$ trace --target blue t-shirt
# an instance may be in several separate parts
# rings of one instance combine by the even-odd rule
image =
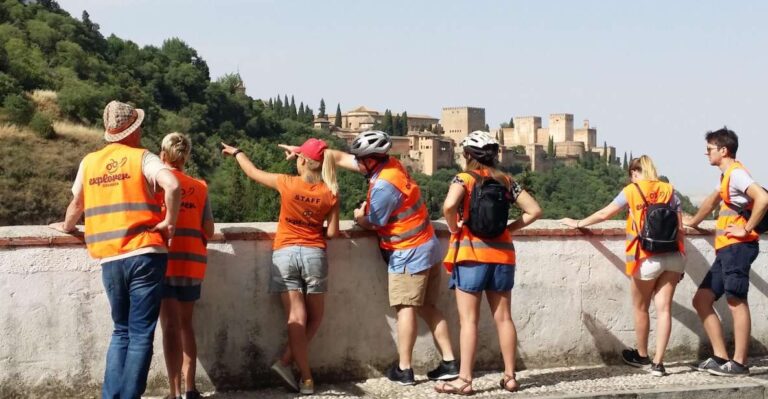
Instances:
[[[389,260],[388,269],[389,273],[403,273],[407,270],[408,274],[414,274],[425,270],[442,261],[442,251],[437,237],[433,234],[432,238],[425,243],[414,248],[394,250]],[[392,213],[401,206],[404,197],[402,193],[390,183],[382,179],[376,179],[371,190],[367,219],[369,223],[378,226],[385,226]],[[373,177],[375,179],[378,175],[378,171]]]

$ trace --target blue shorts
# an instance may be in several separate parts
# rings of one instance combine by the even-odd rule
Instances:
[[[169,284],[167,277],[163,284],[162,293],[162,299],[175,299],[182,302],[190,302],[199,300],[201,296],[201,284],[182,286]]]
[[[749,242],[747,243],[739,243],[730,245],[717,251],[715,261],[701,283],[698,289],[709,289],[715,294],[715,299],[719,299],[724,294],[729,298],[747,299],[749,284],[749,275],[752,263],[757,257],[759,253],[759,246],[757,242]]]
[[[467,292],[497,291],[509,291],[514,287],[515,266],[506,264],[467,264],[465,263],[454,267],[449,283],[449,288],[452,289],[458,288],[462,291]]]

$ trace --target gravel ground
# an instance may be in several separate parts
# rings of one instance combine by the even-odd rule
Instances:
[[[746,385],[768,385],[768,357],[751,360],[751,376],[731,378],[715,376],[693,370],[690,363],[673,363],[665,366],[669,375],[661,378],[650,375],[647,371],[625,366],[570,367],[518,371],[517,377],[521,387],[519,392],[512,394],[505,392],[498,386],[502,373],[482,372],[475,376],[473,383],[476,397],[565,397],[579,395],[629,393],[644,390],[676,391],[700,388]],[[416,386],[404,387],[391,383],[385,378],[368,379],[364,381],[332,384],[317,383],[315,395],[300,396],[304,398],[355,398],[359,397],[372,398],[433,398],[438,396],[434,390],[435,383],[426,380],[426,376],[418,375]],[[239,392],[215,392],[204,393],[205,397],[220,399],[293,398],[299,395],[281,387],[255,391]]]

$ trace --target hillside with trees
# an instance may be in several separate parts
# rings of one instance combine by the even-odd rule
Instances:
[[[80,158],[103,145],[101,121],[103,107],[113,98],[131,103],[147,112],[143,128],[143,145],[157,153],[161,138],[169,132],[178,131],[189,135],[193,142],[193,155],[187,171],[208,181],[215,218],[220,222],[275,221],[279,210],[279,198],[274,191],[258,186],[245,177],[232,160],[221,157],[219,143],[223,141],[242,148],[256,164],[270,171],[284,173],[292,172],[295,164],[285,160],[278,143],[298,144],[310,136],[323,137],[334,148],[345,148],[344,141],[311,128],[315,113],[305,101],[284,93],[265,100],[248,97],[239,74],[228,74],[212,79],[207,64],[201,55],[179,38],[166,39],[160,46],[142,46],[114,35],[104,37],[86,11],[76,20],[52,0],[29,1],[0,0],[0,209],[0,225],[44,224],[61,219],[71,196],[70,189]],[[548,174],[523,173],[519,178],[541,201],[547,217],[580,216],[608,202],[626,181],[621,166],[593,164],[572,168],[559,168]],[[413,174],[422,187],[432,218],[440,218],[443,200],[455,169],[445,169],[432,176]],[[340,172],[343,217],[349,218],[355,205],[365,198],[366,184],[364,177],[354,173]],[[395,134],[405,134],[407,114],[392,116],[390,112],[381,127]],[[320,99],[317,115],[326,115],[325,102]],[[340,125],[340,108],[338,104],[332,122]]]

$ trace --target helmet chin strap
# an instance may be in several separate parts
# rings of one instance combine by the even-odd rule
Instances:
[[[372,159],[376,162],[372,168],[368,168],[368,166],[365,161],[366,160],[363,160],[363,164],[365,168],[366,171],[365,176],[367,180],[371,180],[370,179],[375,171],[379,168],[379,166],[387,161],[389,157],[390,156],[386,155],[383,157],[370,157],[366,159]]]

